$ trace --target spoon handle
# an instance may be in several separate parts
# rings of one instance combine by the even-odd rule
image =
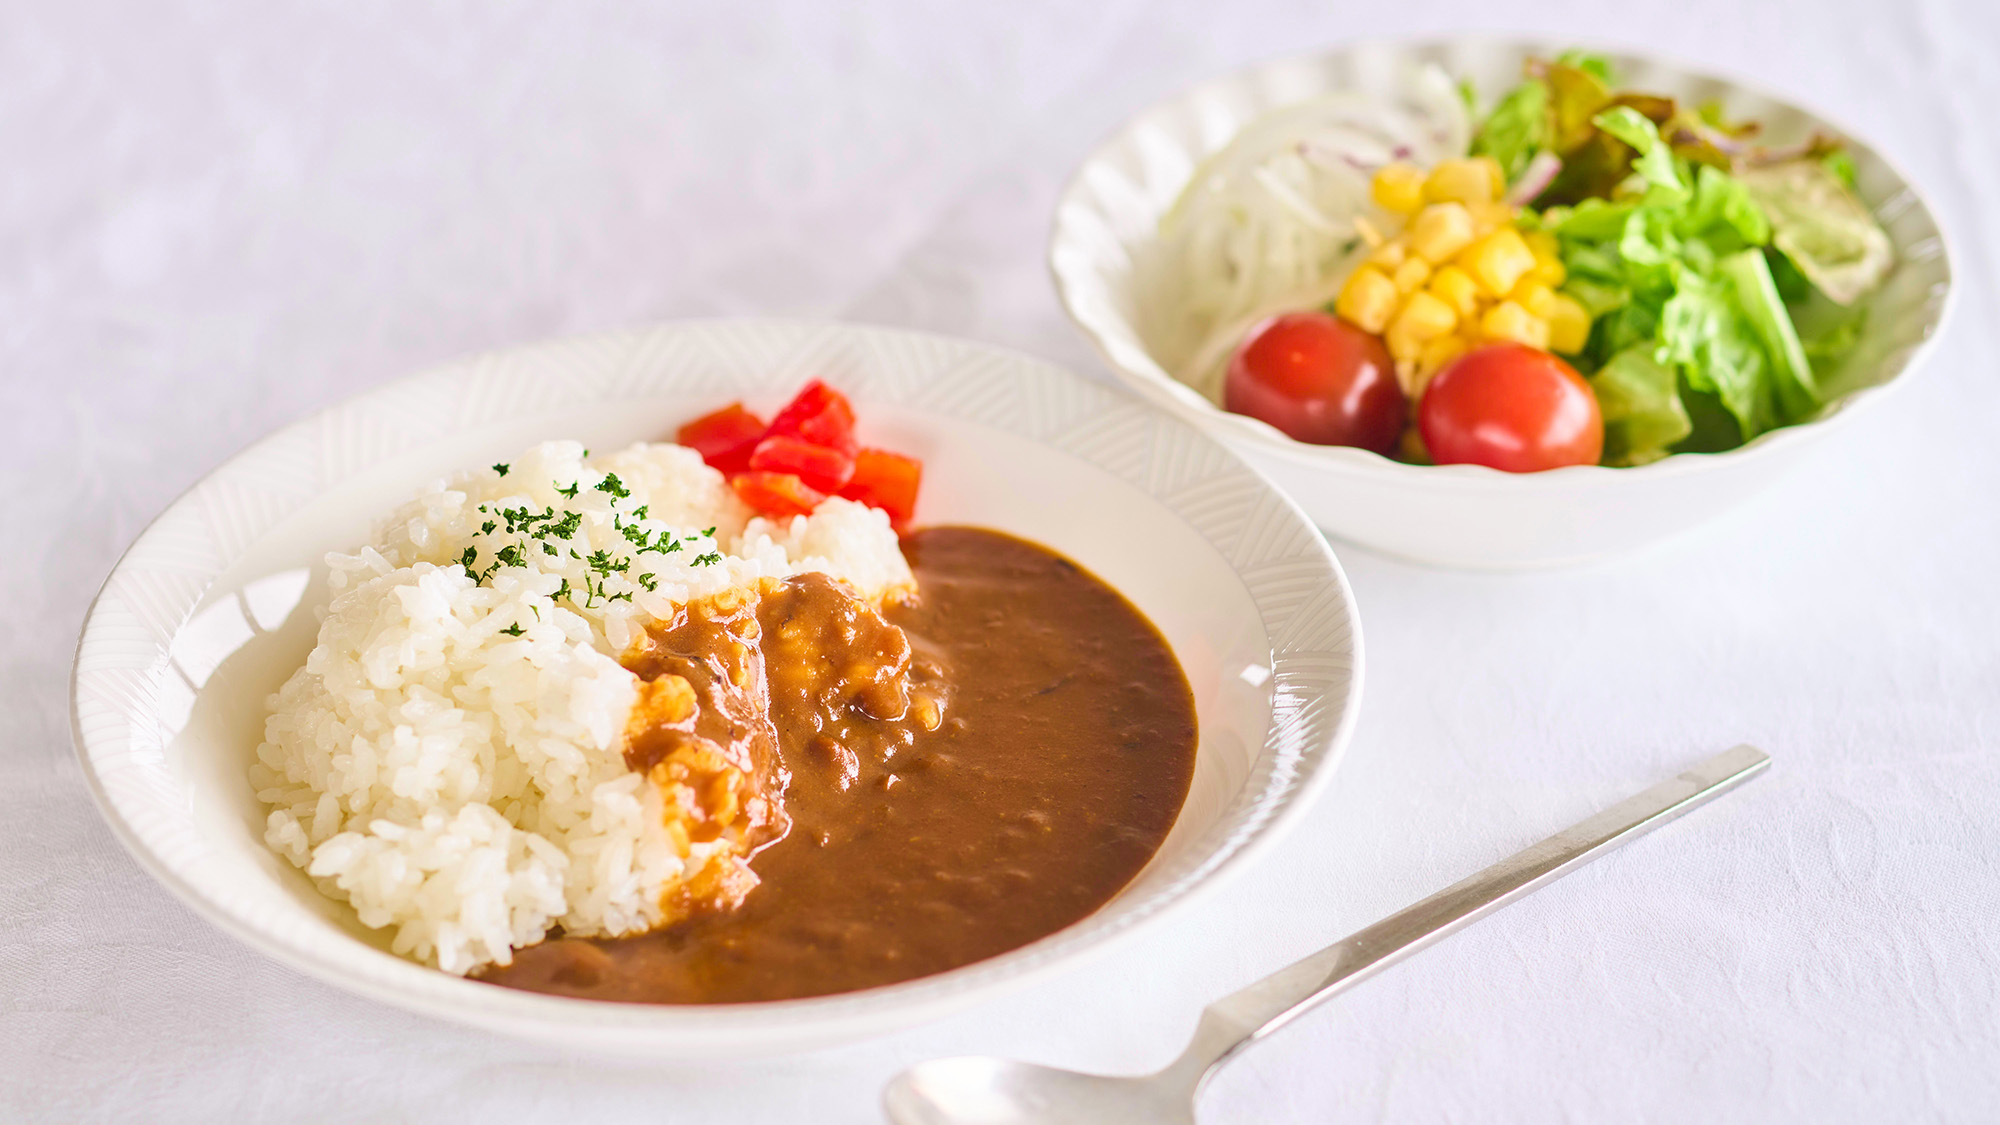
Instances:
[[[1768,755],[1746,744],[1717,755],[1670,780],[1647,789],[1211,1005],[1205,1011],[1195,1038],[1180,1060],[1170,1068],[1197,1085],[1222,1060],[1349,987],[1571,871],[1615,847],[1743,783],[1770,765]]]

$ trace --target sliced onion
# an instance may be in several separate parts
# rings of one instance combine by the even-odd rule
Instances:
[[[1505,202],[1514,206],[1524,206],[1530,203],[1549,187],[1561,170],[1563,163],[1560,157],[1547,150],[1540,150],[1532,158],[1520,177],[1510,188],[1505,197]]]
[[[1441,69],[1431,65],[1420,74],[1405,98],[1383,100],[1353,91],[1334,92],[1271,111],[1247,123],[1228,144],[1202,162],[1152,238],[1134,251],[1135,320],[1149,351],[1178,379],[1206,392],[1219,387],[1220,373],[1247,326],[1272,314],[1322,304],[1368,248],[1356,235],[1354,219],[1380,213],[1369,198],[1373,171],[1396,159],[1426,165],[1465,153],[1472,123],[1455,86]]]

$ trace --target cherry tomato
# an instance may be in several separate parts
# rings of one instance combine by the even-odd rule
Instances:
[[[854,433],[855,417],[850,402],[846,397],[820,380],[814,378],[772,420],[767,435],[792,437],[804,442],[836,450],[852,458],[859,447]]]
[[[838,492],[840,496],[881,509],[889,515],[893,524],[900,529],[912,518],[920,486],[922,464],[915,459],[884,450],[864,447],[858,451],[851,480]]]
[[[810,487],[822,493],[832,493],[844,486],[854,474],[856,463],[855,457],[833,449],[781,435],[771,435],[758,442],[749,458],[748,467],[754,470],[794,474]]]
[[[752,451],[766,432],[766,424],[738,402],[681,426],[677,433],[677,442],[699,451],[707,464],[727,474],[747,469]]]
[[[808,486],[797,475],[753,470],[732,476],[729,481],[740,498],[748,505],[762,515],[779,518],[809,514],[826,498],[824,494]]]
[[[1387,455],[1395,448],[1406,423],[1407,406],[1389,354],[1379,338],[1321,311],[1309,311],[1283,315],[1254,330],[1229,364],[1224,389],[1224,408],[1267,422],[1297,440],[1315,444],[1356,446]]]
[[[1437,464],[1472,463],[1512,472],[1530,472],[1598,462],[1602,453],[1603,427],[1600,409],[1588,385],[1570,365],[1549,352],[1509,342],[1487,346],[1465,354],[1446,366],[1431,380],[1418,407],[1418,426],[1431,457]]]

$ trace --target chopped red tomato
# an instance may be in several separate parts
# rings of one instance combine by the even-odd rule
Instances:
[[[779,518],[808,514],[826,498],[825,494],[810,487],[794,474],[751,470],[733,476],[730,482],[741,499],[762,515]]]
[[[920,461],[890,451],[863,447],[857,453],[851,478],[838,494],[843,497],[884,510],[899,529],[912,518],[920,486],[922,465]]]
[[[677,441],[700,452],[705,462],[725,474],[739,472],[748,468],[753,451],[767,429],[766,424],[739,402],[682,425],[677,434]]]
[[[796,475],[808,486],[822,493],[835,493],[853,477],[856,466],[856,458],[835,449],[809,443],[793,437],[774,434],[758,442],[748,461],[749,469]]]
[[[766,435],[791,437],[807,443],[836,450],[852,458],[859,447],[854,433],[855,415],[846,397],[817,378],[810,382],[772,420]]]
[[[854,412],[848,398],[820,380],[811,381],[766,425],[739,402],[681,426],[677,440],[699,451],[707,464],[723,472],[744,502],[762,515],[781,518],[810,513],[832,493],[883,510],[899,530],[913,517],[921,480],[922,462],[887,450],[860,447],[856,437]]]

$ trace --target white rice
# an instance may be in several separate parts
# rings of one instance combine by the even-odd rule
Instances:
[[[276,693],[251,779],[270,812],[265,839],[331,896],[351,903],[365,926],[395,928],[394,950],[455,973],[510,960],[512,949],[538,942],[553,923],[581,936],[639,933],[663,921],[663,900],[734,843],[677,844],[665,821],[675,815],[653,784],[625,767],[622,748],[639,681],[615,660],[654,617],[670,617],[679,604],[764,578],[820,570],[846,579],[874,599],[913,582],[885,515],[862,505],[830,498],[810,516],[775,522],[752,516],[720,475],[680,445],[644,444],[588,460],[579,443],[558,440],[533,447],[506,465],[439,482],[396,511],[358,554],[329,556],[329,603],[308,662]],[[571,536],[507,533],[507,510],[574,518]]]

